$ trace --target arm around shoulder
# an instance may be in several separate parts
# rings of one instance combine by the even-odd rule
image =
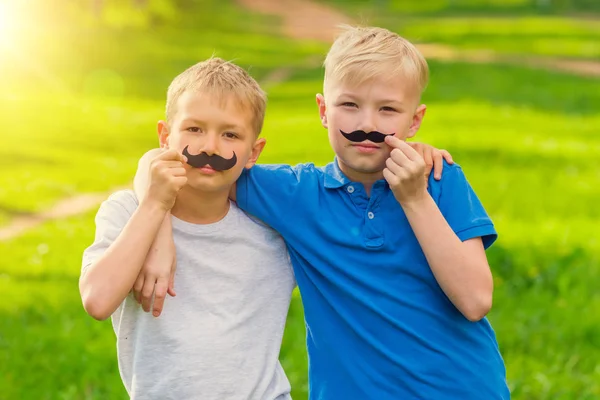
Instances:
[[[275,228],[275,223],[291,212],[297,212],[296,205],[304,188],[311,187],[311,181],[317,181],[316,168],[311,164],[301,164],[294,167],[288,165],[265,164],[254,166],[243,173],[236,183],[236,200],[239,207],[245,211],[257,217],[269,225]]]
[[[131,213],[114,199],[104,202],[96,217],[96,238],[94,242],[84,253],[83,268],[79,283],[80,292],[84,308],[89,315],[98,320],[103,320],[109,318],[127,296],[131,289],[139,273],[151,245],[165,216],[166,210],[158,203],[149,201],[143,202]]]

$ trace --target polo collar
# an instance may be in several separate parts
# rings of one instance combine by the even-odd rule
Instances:
[[[324,169],[324,187],[330,189],[337,189],[351,182],[343,173],[339,167],[336,156],[333,162],[326,165]]]
[[[339,167],[337,157],[323,168],[324,176],[324,187],[328,189],[337,189],[353,182],[343,173]],[[375,182],[373,187],[381,187],[381,186],[389,188],[388,182],[382,179]]]

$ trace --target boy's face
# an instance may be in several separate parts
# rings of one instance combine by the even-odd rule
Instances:
[[[194,189],[202,191],[229,191],[230,187],[239,177],[243,169],[253,167],[265,143],[264,139],[257,139],[253,126],[253,117],[250,111],[240,106],[232,97],[220,101],[212,95],[186,91],[178,99],[170,124],[160,120],[158,127],[161,147],[176,149],[183,154],[185,148],[190,156],[188,162],[195,164],[190,160],[199,159],[203,156],[216,156],[221,161],[214,164],[214,168],[201,162],[195,167],[185,163],[188,181],[187,185]]]
[[[419,105],[420,93],[415,84],[401,77],[384,79],[376,78],[359,85],[353,85],[333,83],[329,86],[326,96],[316,95],[322,124],[328,131],[330,143],[337,157],[340,168],[352,180],[359,181],[366,179],[381,179],[386,160],[389,156],[391,148],[381,141],[385,135],[393,135],[403,140],[415,136],[425,112],[425,105]],[[361,132],[356,131],[363,131],[367,133],[378,132],[381,134],[368,135],[366,140]]]

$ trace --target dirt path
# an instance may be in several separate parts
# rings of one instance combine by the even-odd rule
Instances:
[[[61,219],[81,214],[95,209],[107,198],[109,194],[115,191],[127,188],[128,187],[118,187],[106,193],[92,193],[84,194],[68,198],[58,202],[54,207],[42,212],[13,218],[8,225],[0,228],[0,241],[5,241],[20,235],[25,232],[40,225],[45,222],[52,220]]]
[[[462,50],[443,45],[435,44],[418,44],[417,46],[427,59],[432,59],[452,61],[462,61],[471,63],[496,64],[505,64],[517,66],[525,66],[569,73],[582,76],[600,77],[600,61],[567,59],[552,57],[524,56],[520,57],[508,55],[499,54],[492,51],[478,50]]]
[[[312,39],[330,43],[336,35],[338,24],[353,24],[352,19],[338,10],[310,0],[238,0],[239,3],[250,10],[261,13],[275,15],[282,19],[282,33],[293,39]],[[508,56],[488,51],[476,51],[460,50],[447,46],[433,43],[431,44],[418,44],[417,46],[426,58],[453,61],[461,61],[473,63],[499,63],[522,66],[526,66],[570,73],[583,76],[600,76],[600,62],[596,61],[578,60],[529,56],[522,57]]]
[[[351,19],[342,13],[331,7],[309,0],[237,0],[240,4],[249,9],[256,12],[266,14],[275,15],[281,18],[283,23],[283,33],[287,36],[294,39],[309,39],[330,42],[335,38],[336,30],[336,25],[344,23],[352,23]]]

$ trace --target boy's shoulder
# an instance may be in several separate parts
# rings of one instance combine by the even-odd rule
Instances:
[[[248,176],[258,181],[262,184],[273,184],[278,185],[287,183],[297,185],[298,183],[305,184],[312,180],[317,179],[323,175],[323,167],[317,167],[313,162],[306,162],[293,165],[287,164],[258,164],[247,170]]]
[[[466,180],[462,167],[457,163],[450,164],[443,160],[443,167],[441,177],[439,180],[435,180],[433,171],[429,176],[428,181],[428,190],[435,199],[437,195],[441,194],[442,188],[447,189],[452,187]]]
[[[133,190],[127,189],[122,189],[124,190],[119,190],[110,194],[106,200],[104,200],[100,207],[100,211],[109,212],[119,210],[125,211],[129,214],[133,214],[139,203],[137,198]]]
[[[321,171],[321,168],[316,166],[313,162],[306,162],[304,163],[299,163],[294,165],[288,164],[257,164],[252,167],[249,171],[274,172],[287,172],[297,174],[301,174],[305,173],[309,174]]]
[[[130,189],[122,189],[112,193],[108,196],[107,201],[111,201],[119,203],[126,204],[132,203],[137,205],[138,201],[134,191]]]

